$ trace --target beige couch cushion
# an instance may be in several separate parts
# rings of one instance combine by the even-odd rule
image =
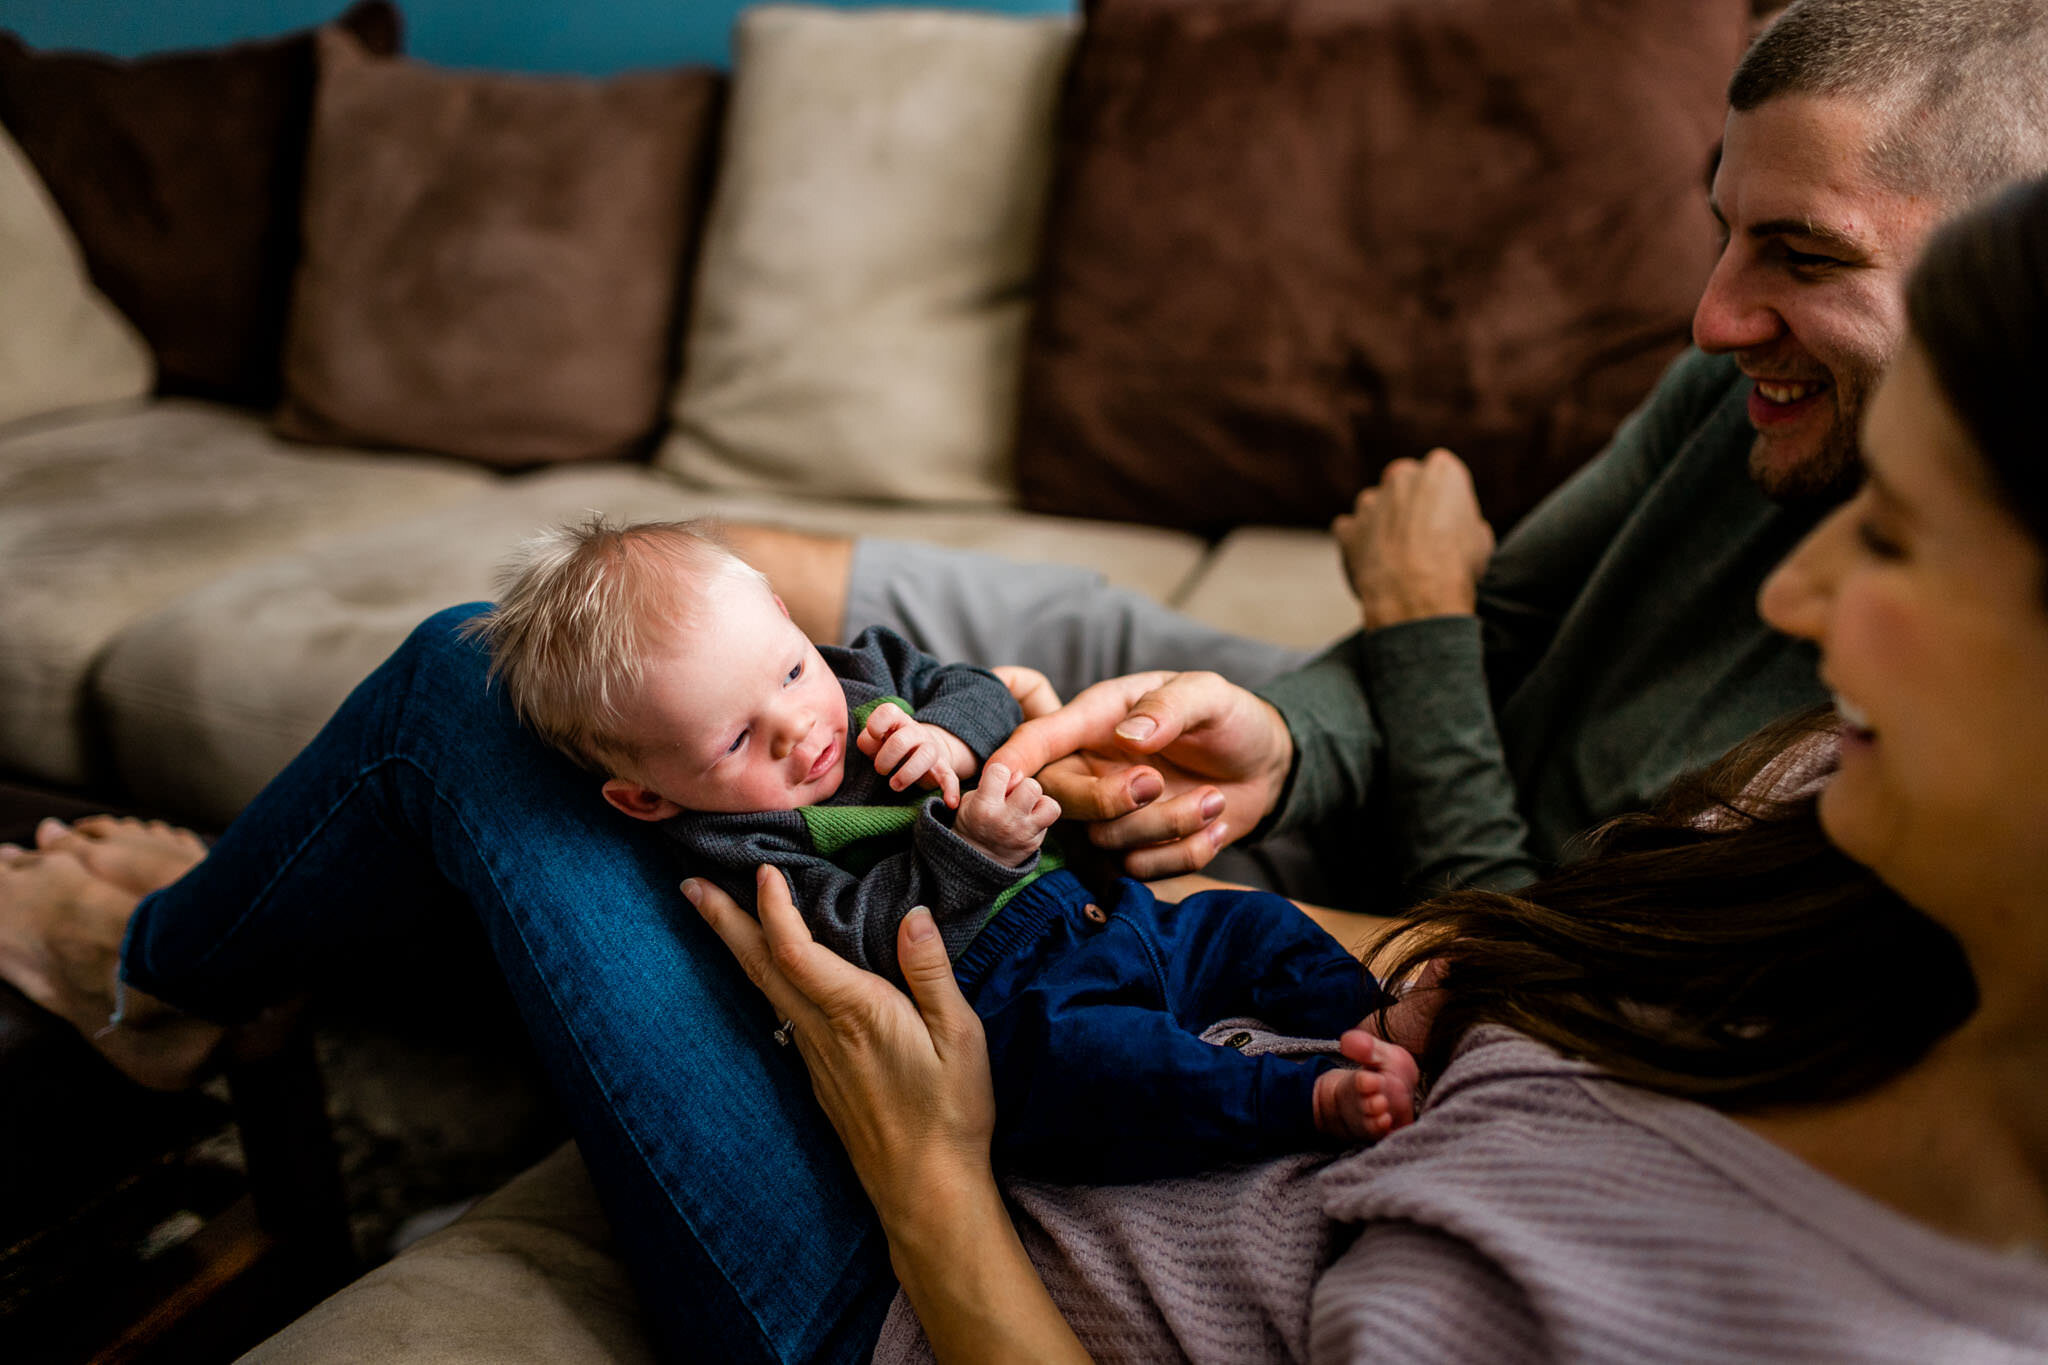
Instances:
[[[246,1365],[379,1365],[576,1365],[654,1361],[635,1296],[578,1153],[568,1144],[484,1200],[458,1221],[343,1289],[242,1358]]]
[[[350,690],[425,616],[443,607],[490,596],[493,570],[517,541],[544,523],[577,519],[592,508],[626,520],[718,514],[744,520],[773,520],[817,530],[913,536],[1023,557],[1080,562],[1125,585],[1166,598],[1193,572],[1203,544],[1179,533],[1066,521],[1000,510],[878,512],[865,505],[709,497],[651,471],[617,467],[569,467],[496,483],[485,493],[423,515],[327,542],[208,581],[129,629],[108,649],[96,677],[96,694],[123,781],[149,803],[207,821],[227,820],[308,741]]]
[[[1013,501],[1010,461],[1018,377],[1058,92],[1072,38],[1071,19],[902,10],[851,13],[787,6],[750,8],[736,26],[734,84],[721,174],[705,236],[683,382],[673,404],[674,427],[659,461],[705,488],[800,490],[805,495],[989,503]]]
[[[1223,630],[1301,648],[1316,649],[1359,628],[1359,609],[1343,576],[1335,540],[1325,531],[1250,526],[1233,532],[1218,545],[1186,590],[1172,599],[1173,605],[1194,618]]]
[[[139,335],[88,280],[80,249],[44,186],[13,139],[0,128],[0,302],[0,424],[83,405],[142,397],[154,384],[154,362]]]
[[[195,402],[166,401],[135,409],[14,428],[0,438],[0,672],[0,766],[61,785],[96,781],[87,699],[88,680],[108,641],[131,624],[177,597],[238,567],[466,497],[489,484],[489,475],[440,461],[360,456],[340,451],[283,446],[252,414]]]

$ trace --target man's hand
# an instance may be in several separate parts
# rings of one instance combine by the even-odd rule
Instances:
[[[1018,703],[1024,719],[1028,720],[1056,711],[1061,705],[1061,701],[1046,675],[1036,669],[1020,665],[1000,665],[989,671],[1000,680]]]
[[[979,763],[965,743],[941,727],[918,722],[892,703],[884,703],[873,710],[856,741],[859,750],[873,759],[878,773],[889,778],[891,790],[902,792],[915,782],[940,790],[947,807],[959,806],[962,780],[975,775]]]
[[[1271,705],[1213,673],[1152,672],[1105,681],[1085,690],[1056,712],[1025,722],[989,760],[1017,772],[1033,773],[1069,817],[1092,822],[1088,837],[1099,847],[1124,852],[1128,874],[1145,880],[1203,868],[1231,839],[1252,829],[1274,808],[1293,761],[1292,742],[1283,719]]]
[[[1021,864],[1039,849],[1047,830],[1060,818],[1061,808],[1053,798],[1044,795],[1039,782],[991,760],[979,785],[963,798],[953,828],[960,837],[999,863],[1014,867]]]
[[[1450,451],[1437,448],[1419,462],[1400,458],[1386,465],[1380,484],[1359,493],[1353,512],[1336,517],[1331,528],[1339,543],[1346,576],[1359,600],[1366,630],[1434,616],[1471,614],[1476,610],[1477,585],[1494,550],[1494,534],[1480,512],[1468,468]]]

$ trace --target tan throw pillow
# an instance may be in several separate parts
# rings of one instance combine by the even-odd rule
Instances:
[[[723,78],[704,69],[632,75],[604,81],[455,72],[369,55],[351,37],[322,31],[304,211],[305,242],[293,298],[278,433],[301,440],[431,450],[505,466],[617,456],[651,439],[670,378],[677,303],[712,144]]]
[[[18,145],[0,128],[0,301],[0,424],[87,404],[139,397],[149,392],[155,378],[150,352],[136,331],[89,282],[79,247]]]
[[[1010,503],[1017,376],[1039,234],[1056,104],[1074,27],[1067,16],[1020,18],[938,11],[846,12],[770,5],[744,12],[737,26],[732,104],[717,196],[708,221],[683,374],[660,464],[702,487],[934,502]]]
[[[1717,249],[1703,190],[1708,158],[1723,125],[1725,83],[1750,29],[1750,0],[1512,0],[1092,0],[1063,111],[1037,315],[1027,356],[1017,462],[1020,498],[1031,510],[1138,520],[1208,532],[1247,522],[1324,524],[1392,459],[1448,444],[1470,462],[1487,512],[1502,529],[1606,440],[1688,338],[1690,313]]]

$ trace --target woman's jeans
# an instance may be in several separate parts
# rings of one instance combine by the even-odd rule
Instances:
[[[798,1361],[866,1358],[894,1291],[885,1240],[837,1139],[814,1102],[799,1055],[771,1044],[772,1011],[676,889],[681,873],[654,828],[620,817],[599,798],[596,781],[522,731],[499,689],[487,686],[485,652],[457,633],[474,604],[431,617],[351,695],[311,744],[252,802],[193,873],[142,901],[123,949],[123,976],[138,988],[198,1015],[229,1023],[303,991],[366,948],[401,955],[463,901],[475,913],[568,1116],[665,1354],[694,1359]]]

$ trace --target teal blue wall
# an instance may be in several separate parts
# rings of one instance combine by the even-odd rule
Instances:
[[[694,62],[727,63],[729,30],[741,0],[396,0],[406,20],[408,53],[444,65],[604,75],[631,68]],[[124,56],[266,36],[319,23],[346,9],[349,0],[0,0],[0,28],[13,30],[34,46],[82,49]],[[1071,10],[1071,0],[961,0],[954,6],[1021,13]],[[844,7],[858,7],[878,0],[833,0]]]

